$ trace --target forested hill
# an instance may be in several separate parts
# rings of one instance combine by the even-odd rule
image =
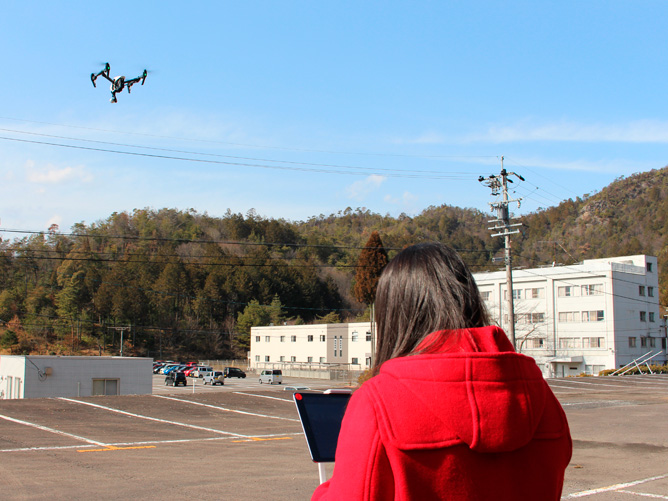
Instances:
[[[641,254],[657,256],[660,275],[660,301],[664,306],[668,297],[668,254],[666,247],[668,232],[668,167],[618,179],[597,194],[563,202],[557,206],[523,217],[524,231],[523,237],[515,240],[514,247],[519,255],[517,262],[524,266],[534,266],[551,262],[570,264],[588,258]]]
[[[306,221],[294,222],[259,217],[253,210],[244,215],[228,212],[219,218],[190,211],[145,209],[111,214],[106,220],[74,226],[71,230],[26,235],[0,234],[0,350],[16,353],[118,353],[118,340],[114,326],[133,326],[126,351],[151,356],[212,357],[245,356],[250,326],[281,322],[321,322],[363,318],[366,309],[351,294],[357,260],[372,231],[378,231],[390,258],[404,246],[423,241],[439,240],[457,248],[474,271],[497,268],[491,258],[501,251],[502,239],[490,237],[487,213],[444,205],[428,208],[415,217],[378,215],[363,208],[347,208],[336,214],[315,216]],[[512,239],[516,266],[533,267],[554,262],[571,263],[587,258],[643,253],[659,256],[662,304],[667,299],[665,239],[668,228],[668,171],[664,169],[619,179],[597,194],[576,199],[523,217],[523,234]]]

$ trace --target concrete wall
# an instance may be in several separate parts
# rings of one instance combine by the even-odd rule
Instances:
[[[0,391],[5,388],[4,398],[9,398],[10,394],[5,389],[10,378],[16,385],[16,378],[22,378],[22,391],[20,395],[12,394],[12,398],[65,397],[91,396],[95,393],[113,395],[150,394],[152,390],[152,358],[116,357],[65,357],[43,356],[0,356]]]

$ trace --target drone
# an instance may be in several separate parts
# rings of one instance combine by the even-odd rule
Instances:
[[[111,103],[116,103],[117,99],[116,94],[123,91],[123,89],[127,87],[128,93],[130,93],[132,85],[141,81],[141,85],[143,86],[148,73],[145,68],[141,76],[127,80],[125,76],[119,76],[112,78],[109,76],[110,68],[110,63],[105,63],[104,69],[97,74],[93,73],[91,75],[91,80],[95,88],[96,86],[96,79],[101,76],[111,82],[110,88],[112,96],[110,100]]]

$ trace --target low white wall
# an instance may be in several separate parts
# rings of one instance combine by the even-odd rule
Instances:
[[[152,358],[116,357],[73,357],[36,356],[16,357],[1,356],[0,361],[0,372],[6,364],[16,368],[24,366],[23,398],[93,396],[93,379],[118,380],[115,384],[119,395],[152,394]]]

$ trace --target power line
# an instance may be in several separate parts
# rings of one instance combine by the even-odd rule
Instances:
[[[74,149],[118,154],[123,155],[179,161],[209,164],[232,166],[294,171],[352,175],[365,176],[369,175],[369,172],[363,172],[343,171],[327,169],[316,169],[271,165],[256,164],[205,159],[172,156],[107,149],[47,142],[45,141],[38,141],[0,136],[0,140],[3,140],[35,144]],[[453,176],[428,176],[404,174],[385,174],[391,177],[427,179],[458,179]],[[460,179],[466,179],[461,176]]]
[[[31,234],[47,236],[63,236],[79,238],[100,239],[114,239],[140,241],[170,242],[228,245],[253,246],[266,246],[308,248],[337,249],[362,250],[366,247],[363,246],[324,244],[305,244],[290,242],[261,242],[239,241],[217,240],[201,240],[181,238],[153,237],[144,237],[128,235],[107,235],[72,233],[51,233],[43,231],[0,228],[0,232],[24,234]],[[489,250],[483,249],[454,249],[459,252],[490,252]],[[385,247],[386,250],[403,250],[404,247]]]
[[[238,146],[257,149],[270,149],[288,151],[318,153],[369,156],[397,157],[402,158],[421,158],[444,159],[471,158],[496,158],[492,155],[422,155],[400,154],[381,152],[357,152],[347,151],[325,150],[302,148],[273,146],[241,143],[205,139],[181,137],[142,133],[125,130],[122,131],[71,125],[6,117],[0,117],[0,119],[23,122],[85,130],[118,134],[149,137],[163,139],[187,141],[214,144],[220,144],[232,146]]]
[[[448,179],[470,179],[470,173],[462,172],[457,172],[449,174],[443,172],[406,169],[370,168],[366,167],[316,163],[249,157],[235,156],[184,150],[171,149],[129,144],[87,139],[54,135],[9,129],[0,128],[0,131],[66,140],[100,144],[157,151],[195,155],[256,161],[280,163],[307,166],[357,170],[372,173],[382,172],[393,173],[409,172],[415,174],[440,174],[449,176]],[[173,159],[180,159],[182,158],[176,157]]]

